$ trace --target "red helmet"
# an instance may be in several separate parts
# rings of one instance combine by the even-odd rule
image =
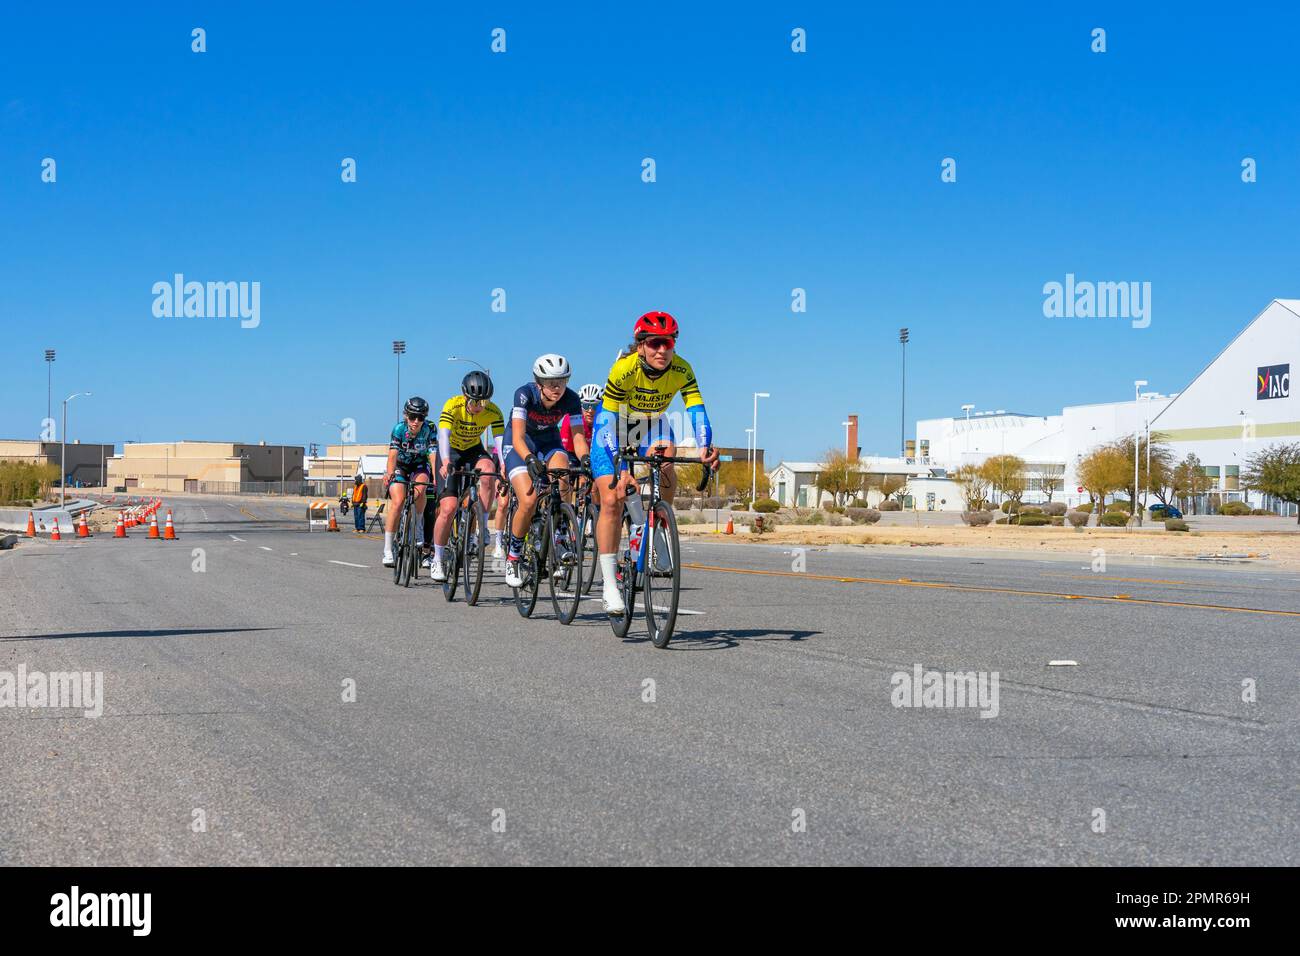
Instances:
[[[671,314],[660,311],[653,311],[642,315],[637,321],[634,327],[634,338],[638,341],[650,336],[668,336],[676,339],[679,333],[678,323]]]

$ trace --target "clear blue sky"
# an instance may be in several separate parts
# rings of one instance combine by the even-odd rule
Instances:
[[[1164,392],[1180,389],[1270,298],[1300,296],[1300,154],[1294,5],[1019,4],[996,16],[986,5],[745,4],[509,5],[360,4],[162,4],[5,6],[0,19],[0,304],[4,349],[0,437],[35,437],[46,408],[45,347],[56,347],[55,401],[78,389],[70,435],[90,442],[195,438],[303,443],[332,440],[321,421],[355,417],[361,440],[381,440],[396,418],[392,338],[408,341],[401,387],[441,403],[468,367],[445,362],[453,352],[490,364],[501,394],[526,380],[537,352],[566,352],[579,383],[602,380],[637,314],[657,307],[677,314],[721,444],[744,445],[755,390],[771,391],[759,419],[768,460],[811,457],[842,441],[845,414],[860,413],[864,450],[893,453],[899,440],[899,325],[910,325],[907,420],[959,413],[960,404],[1053,414],[1066,404],[1124,399],[1138,377]],[[1152,282],[1152,325],[1139,331],[1122,319],[1044,319],[1042,285],[1073,272],[1082,280]],[[233,319],[154,318],[151,286],[179,272],[194,280],[261,282],[261,327],[245,330]],[[342,157],[358,160],[358,183],[340,182]],[[790,52],[791,28],[807,29],[808,53]],[[507,29],[507,54],[489,52],[492,28]],[[1107,29],[1107,53],[1090,53],[1092,27]],[[492,288],[507,289],[508,313],[489,311]],[[1260,181],[1242,184],[1240,161],[1256,158]],[[807,289],[808,312],[790,312],[791,288]],[[190,52],[194,26],[207,29],[207,53]],[[944,157],[957,159],[958,182],[939,181]],[[41,160],[57,160],[57,184],[41,183]],[[657,183],[640,181],[645,156],[657,160]]]

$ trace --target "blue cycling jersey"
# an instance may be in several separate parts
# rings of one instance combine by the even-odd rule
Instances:
[[[427,421],[422,424],[418,432],[412,437],[405,421],[400,421],[393,429],[390,436],[390,449],[397,449],[397,464],[408,468],[414,465],[429,464],[431,452],[437,447],[436,432]]]
[[[521,419],[525,420],[526,434],[537,446],[561,445],[560,421],[567,416],[570,420],[570,428],[582,429],[582,412],[580,400],[576,392],[566,387],[564,394],[552,407],[546,408],[542,401],[540,387],[533,381],[515,390],[511,420]]]

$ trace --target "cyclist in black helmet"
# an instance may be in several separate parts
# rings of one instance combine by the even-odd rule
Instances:
[[[392,504],[385,516],[385,528],[382,561],[387,568],[395,564],[392,547],[393,538],[406,495],[408,483],[432,480],[431,455],[436,450],[436,433],[428,423],[429,405],[423,398],[416,396],[408,399],[404,407],[405,420],[397,423],[391,432],[389,454],[384,480]],[[414,488],[416,515],[423,515],[425,500],[425,487],[417,483]],[[423,521],[416,523],[417,546],[423,547]]]

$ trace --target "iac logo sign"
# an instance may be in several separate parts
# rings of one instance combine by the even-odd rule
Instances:
[[[1259,367],[1257,373],[1257,400],[1285,398],[1290,396],[1290,379],[1289,364],[1275,366]]]

